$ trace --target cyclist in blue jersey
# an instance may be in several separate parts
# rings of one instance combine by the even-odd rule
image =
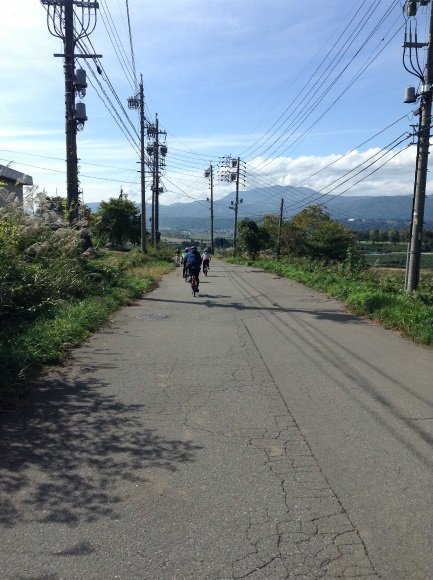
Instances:
[[[187,266],[190,275],[194,275],[196,279],[196,287],[198,292],[199,282],[199,277],[200,267],[202,263],[202,259],[199,252],[198,253],[197,247],[193,246],[188,254],[187,259]]]

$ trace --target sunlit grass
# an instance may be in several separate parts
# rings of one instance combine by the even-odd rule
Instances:
[[[355,314],[366,317],[379,323],[386,328],[396,331],[415,342],[433,347],[433,275],[427,273],[423,273],[417,292],[409,294],[404,291],[404,274],[399,274],[367,270],[345,275],[342,265],[327,265],[307,260],[285,259],[280,261],[269,259],[248,262],[239,258],[232,258],[228,260],[237,263],[246,263],[272,272],[282,277],[287,277],[342,301]]]
[[[109,255],[102,258],[103,263],[108,267],[120,270],[121,276],[108,275],[106,283],[100,285],[100,291],[97,296],[90,296],[80,299],[65,301],[38,316],[30,322],[16,320],[2,326],[0,337],[2,347],[0,351],[0,368],[2,379],[0,390],[0,398],[25,390],[27,381],[46,366],[62,362],[70,349],[82,343],[93,332],[108,322],[111,314],[121,307],[131,303],[156,286],[164,274],[174,268],[174,264],[161,260],[149,260],[145,257],[142,265],[128,267],[128,263],[122,263],[123,255]],[[105,270],[99,270],[102,277]]]

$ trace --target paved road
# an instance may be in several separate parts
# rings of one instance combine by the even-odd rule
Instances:
[[[114,317],[112,324],[75,352],[69,365],[47,374],[21,409],[0,415],[0,577],[4,579],[96,579],[201,580],[315,578],[374,578],[412,580],[433,578],[433,360],[432,351],[412,345],[394,334],[346,313],[340,304],[291,281],[254,269],[214,261],[208,278],[202,280],[200,297],[193,299],[178,270],[166,276],[158,289]]]

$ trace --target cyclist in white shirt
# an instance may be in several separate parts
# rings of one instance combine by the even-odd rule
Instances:
[[[204,272],[206,270],[204,269],[209,269],[209,262],[210,264],[211,257],[210,253],[206,250],[205,250],[202,255],[202,267]]]

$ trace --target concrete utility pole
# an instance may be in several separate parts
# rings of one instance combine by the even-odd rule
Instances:
[[[205,172],[205,177],[209,178],[210,186],[209,184],[210,190],[210,222],[211,244],[211,253],[214,254],[214,224],[213,201],[213,166],[211,163],[209,167]],[[208,199],[207,201],[209,201],[209,197]]]
[[[75,105],[74,72],[74,52],[75,48],[74,33],[73,8],[73,2],[70,0],[65,3],[65,16],[64,25],[65,29],[64,48],[65,94],[65,122],[66,144],[67,182],[67,191],[68,201],[67,205],[71,222],[78,217],[78,205],[79,201],[78,184],[78,174],[77,137],[76,125],[74,117]]]
[[[234,255],[236,254],[237,236],[238,208],[239,204],[243,203],[243,199],[239,199],[240,178],[245,179],[245,171],[244,162],[241,161],[239,157],[236,159],[231,158],[231,156],[222,157],[219,167],[220,167],[220,181],[236,182],[236,193],[235,202],[232,201],[229,208],[235,211],[234,220],[233,251]],[[236,168],[236,172],[232,171]]]
[[[280,257],[281,247],[281,238],[283,219],[284,198],[282,198],[281,201],[280,211],[279,224],[278,236],[277,249],[277,259],[281,258]]]
[[[159,184],[160,180],[159,165],[159,122],[157,114],[156,117],[156,145],[154,149],[155,160],[154,161],[154,169],[155,173],[154,175],[155,197],[155,241],[156,247],[159,243],[160,234],[159,231]]]
[[[143,253],[147,253],[146,236],[146,212],[145,189],[145,146],[144,142],[145,130],[144,97],[143,79],[141,74],[140,91],[140,163],[141,191],[141,207],[142,211],[141,222],[141,248]]]
[[[96,25],[96,11],[99,6],[97,2],[83,2],[76,0],[40,0],[47,10],[47,21],[49,32],[54,36],[63,40],[64,48],[64,54],[55,54],[54,57],[64,57],[65,93],[65,122],[66,144],[67,186],[67,207],[70,224],[78,219],[79,201],[78,162],[76,134],[78,129],[82,129],[86,120],[85,106],[82,102],[77,105],[75,99],[77,92],[83,96],[87,87],[84,70],[75,71],[75,58],[99,58],[103,55],[75,54],[75,48],[77,43],[81,38],[86,37],[93,31]],[[81,17],[75,17],[74,8],[81,8]]]
[[[424,215],[430,139],[430,133],[432,110],[433,55],[433,12],[430,8],[430,16],[429,39],[427,45],[427,57],[424,75],[420,75],[413,71],[409,71],[419,77],[422,83],[421,93],[420,112],[417,153],[415,186],[407,268],[405,289],[410,292],[415,291],[419,283]],[[407,3],[406,8],[408,17],[415,16],[419,4],[424,7],[430,0],[418,0]],[[417,50],[426,46],[425,44],[416,42],[416,37],[414,42],[405,40],[404,49]],[[416,97],[405,101],[415,103]],[[412,62],[412,52],[409,60]]]
[[[153,142],[147,146],[147,151],[152,160],[152,173],[153,177],[152,190],[152,242],[154,246],[158,246],[160,237],[159,224],[159,195],[164,191],[160,184],[160,177],[165,168],[165,157],[167,153],[167,148],[165,141],[167,133],[159,129],[159,122],[157,114],[155,124],[149,124],[147,128],[147,133],[148,137],[153,138]],[[163,136],[164,140],[161,145],[160,136]]]
[[[141,81],[139,87],[139,92],[133,97],[128,98],[128,107],[131,109],[139,109],[140,115],[140,167],[141,189],[141,249],[143,253],[147,253],[146,234],[146,216],[145,193],[145,127],[144,97],[143,82],[143,78],[141,74]]]
[[[240,166],[240,158],[238,157],[236,161],[237,170],[236,175],[236,192],[234,208],[234,232],[233,245],[234,255],[236,255],[237,239],[237,226],[238,216],[239,194],[239,188]]]

